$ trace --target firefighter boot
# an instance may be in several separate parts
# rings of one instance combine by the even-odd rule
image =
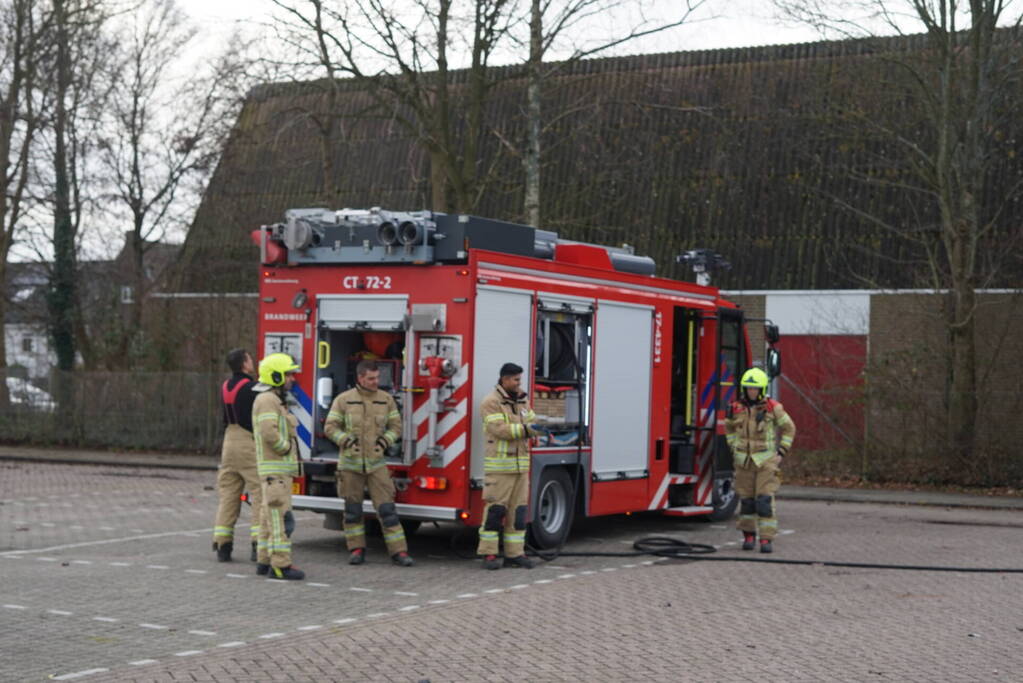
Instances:
[[[410,567],[414,565],[414,562],[407,552],[401,551],[391,556],[392,561],[399,566],[406,567]]]
[[[365,548],[358,548],[350,552],[349,562],[347,562],[351,565],[360,565],[365,563]]]
[[[269,573],[269,578],[273,579],[288,580],[301,580],[305,578],[305,573],[292,565],[288,565],[290,566],[282,568],[271,567]]]
[[[482,568],[488,570],[497,570],[501,568],[502,564],[501,560],[495,555],[488,555],[483,558]]]
[[[751,532],[744,532],[744,539],[742,545],[742,549],[746,551],[754,550],[755,544],[755,534]]]
[[[760,539],[760,553],[773,553],[772,541],[767,539]]]
[[[231,561],[231,556],[233,549],[233,542],[226,542],[217,547],[217,557],[218,561],[223,562]]]
[[[270,564],[257,563],[256,571],[257,575],[267,575],[270,570]]]
[[[535,563],[524,554],[516,557],[509,558],[505,558],[503,564],[506,567],[517,567],[527,569],[532,569]]]

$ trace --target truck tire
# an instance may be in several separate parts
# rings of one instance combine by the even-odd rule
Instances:
[[[734,475],[728,474],[715,478],[712,494],[712,505],[714,510],[705,518],[712,522],[726,521],[734,517],[740,499],[735,489]]]
[[[528,526],[531,547],[546,550],[555,548],[562,544],[567,537],[573,521],[574,511],[573,483],[568,473],[561,467],[548,467],[543,470],[532,503],[532,520]]]

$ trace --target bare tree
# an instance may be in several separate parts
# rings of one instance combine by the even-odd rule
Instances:
[[[277,25],[278,36],[306,59],[297,63],[322,67],[329,81],[327,93],[339,77],[350,77],[372,100],[378,116],[389,116],[407,129],[429,152],[431,163],[432,204],[434,209],[468,211],[475,207],[493,175],[496,163],[486,164],[481,157],[481,144],[489,132],[485,118],[487,100],[495,83],[490,63],[506,36],[513,17],[512,0],[473,0],[462,5],[450,0],[418,0],[400,11],[382,0],[357,0],[340,7],[322,0],[272,0],[282,13]],[[469,63],[456,86],[450,62],[452,54],[467,54]],[[336,95],[328,95],[327,108],[336,107]],[[465,33],[470,37],[462,43],[459,37]],[[338,120],[327,114],[331,126]]]
[[[8,260],[19,233],[25,212],[30,173],[31,157],[43,119],[40,110],[46,105],[38,96],[40,70],[48,49],[51,25],[51,13],[32,0],[4,0],[0,6],[0,285],[6,289]],[[0,369],[5,368],[7,355],[5,335],[0,334]],[[5,320],[7,308],[6,290],[0,298],[0,324]],[[6,384],[0,381],[0,406],[6,405],[8,398]]]
[[[142,330],[142,305],[155,273],[147,273],[146,255],[154,244],[185,225],[199,197],[190,182],[200,182],[210,174],[236,115],[244,76],[244,62],[232,40],[223,54],[197,67],[183,61],[187,46],[194,43],[197,32],[173,0],[154,0],[139,6],[123,27],[119,42],[121,46],[107,74],[109,94],[105,107],[108,116],[103,127],[99,164],[109,185],[108,205],[114,217],[127,219],[126,246],[131,255],[132,295],[119,355],[125,358]]]
[[[641,3],[633,0],[530,0],[528,55],[527,64],[526,144],[523,159],[525,177],[524,210],[527,223],[540,227],[541,217],[541,169],[544,116],[542,109],[542,96],[545,83],[574,62],[601,54],[630,42],[678,27],[689,21],[695,11],[706,4],[706,0],[686,0],[680,3],[672,18],[656,21],[644,20],[603,37],[592,38],[586,43],[579,42],[578,36],[594,18],[630,7],[640,7]],[[567,59],[553,63],[545,63],[550,50],[565,47],[564,42],[573,47]]]
[[[837,203],[888,233],[917,247],[929,286],[950,293],[942,314],[947,343],[944,356],[948,367],[946,417],[948,450],[962,465],[974,458],[978,416],[977,291],[999,276],[999,260],[1014,253],[1005,243],[995,246],[992,239],[1003,227],[1009,208],[1022,197],[1023,179],[998,178],[1000,137],[1013,117],[1023,74],[1019,58],[1023,45],[1019,16],[1010,17],[1008,9],[1014,0],[862,0],[839,3],[826,0],[774,0],[787,15],[844,37],[875,37],[881,32],[900,34],[922,27],[924,33],[917,49],[897,51],[878,43],[877,51],[900,77],[898,83],[877,83],[878,88],[890,87],[916,123],[911,131],[888,124],[881,118],[868,118],[851,106],[846,113],[863,129],[885,141],[879,156],[889,168],[900,169],[894,180],[858,170],[849,172],[852,179],[899,189],[917,213],[918,221],[894,220],[852,200],[836,198]]]

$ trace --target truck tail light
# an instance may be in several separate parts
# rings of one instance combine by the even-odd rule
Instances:
[[[465,522],[469,519],[470,515],[471,514],[467,511],[463,511],[459,512],[458,516],[461,521]]]
[[[421,488],[427,490],[446,490],[447,486],[447,481],[446,477],[425,476],[419,476],[417,479],[417,485]]]

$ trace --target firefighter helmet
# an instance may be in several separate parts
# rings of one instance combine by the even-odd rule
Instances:
[[[753,367],[746,371],[741,378],[740,384],[743,389],[752,388],[759,389],[758,398],[762,397],[766,392],[769,382],[769,377],[762,369]]]
[[[258,370],[259,378],[259,382],[274,387],[279,387],[284,385],[286,378],[286,374],[300,369],[290,355],[283,353],[272,353],[260,361]]]

